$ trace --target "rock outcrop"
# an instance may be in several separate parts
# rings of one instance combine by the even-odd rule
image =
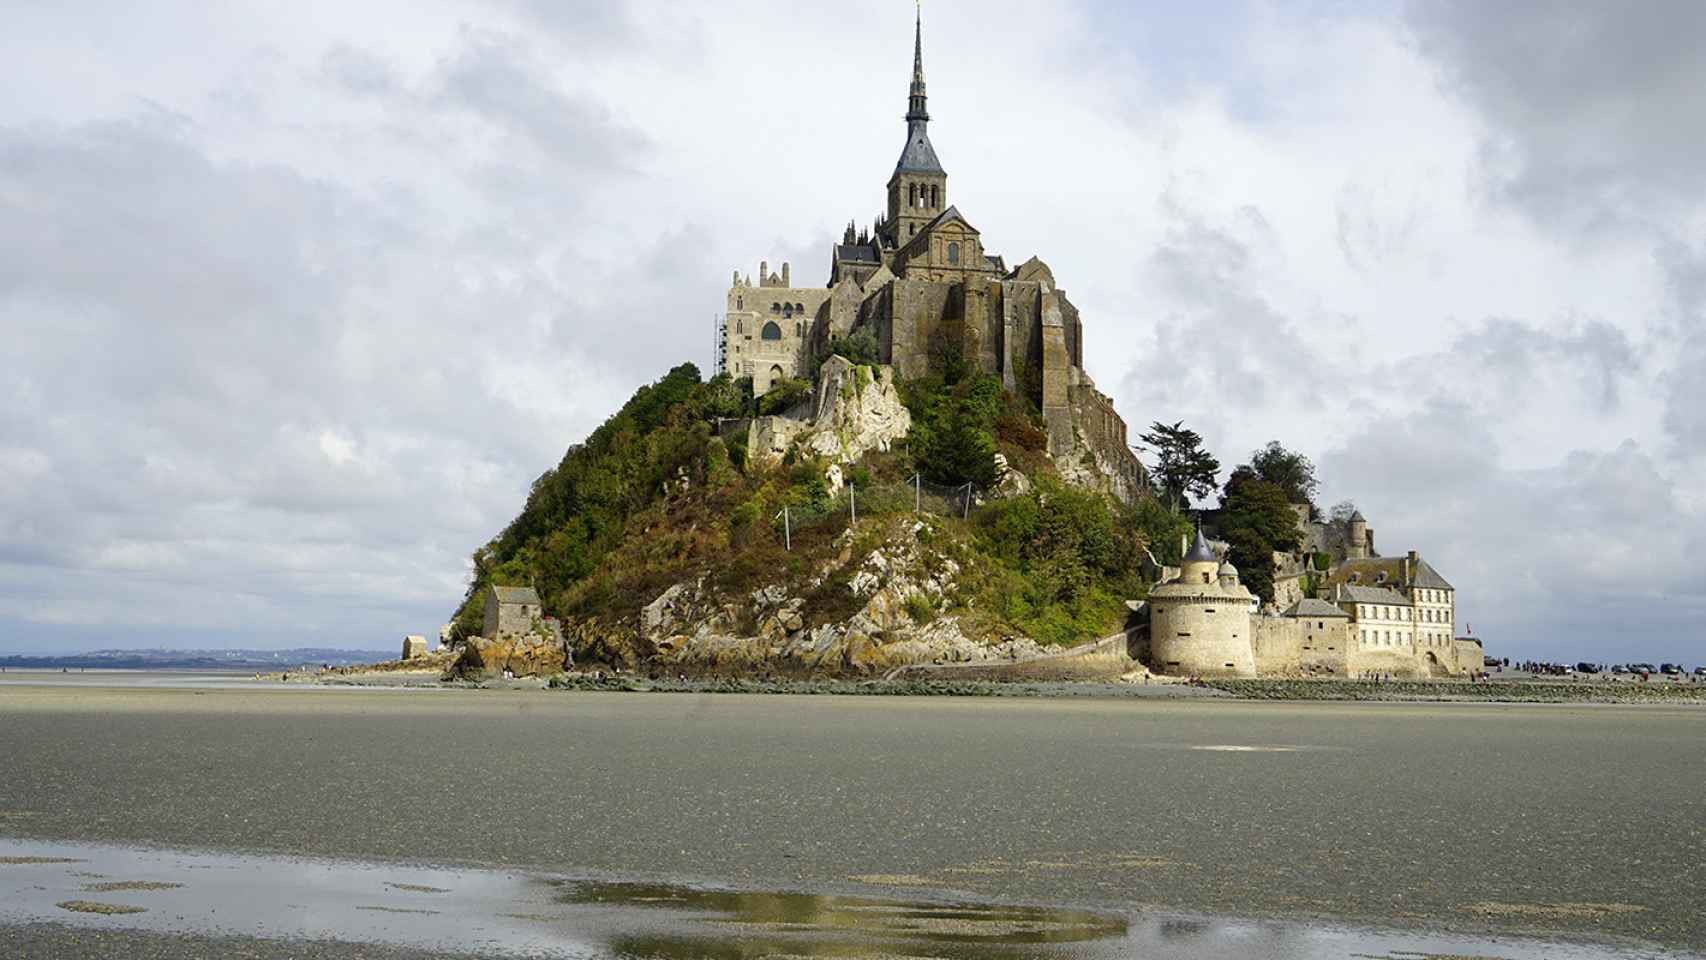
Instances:
[[[857,462],[868,451],[887,451],[894,443],[905,438],[911,426],[910,414],[900,398],[891,367],[856,366],[841,356],[832,356],[822,364],[808,420],[785,416],[757,417],[749,428],[747,455],[756,462],[780,463],[791,449],[838,464]]]
[[[924,542],[929,522],[903,516],[892,520],[882,543],[861,558],[851,557],[852,530],[836,541],[840,553],[806,584],[807,591],[846,591],[853,614],[830,622],[812,624],[806,599],[777,584],[734,598],[719,596],[705,577],[671,586],[643,608],[636,624],[625,630],[597,624],[570,624],[568,634],[577,658],[585,662],[648,663],[662,670],[695,674],[877,676],[906,665],[1014,661],[1038,656],[1045,651],[1029,638],[1005,638],[994,644],[969,639],[961,630],[961,617],[938,613],[954,600],[960,565]]]
[[[453,669],[455,673],[467,678],[488,678],[501,676],[507,668],[515,677],[548,676],[561,673],[572,663],[565,641],[538,633],[494,639],[476,636],[468,638]]]

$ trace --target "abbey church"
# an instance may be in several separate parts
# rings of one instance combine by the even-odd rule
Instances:
[[[1045,263],[1034,257],[1013,268],[986,247],[981,233],[950,200],[948,175],[930,140],[920,21],[915,28],[915,51],[906,119],[906,140],[886,188],[886,214],[866,230],[849,226],[840,243],[832,244],[826,286],[794,286],[789,263],[774,273],[762,262],[756,279],[736,271],[720,327],[718,371],[752,379],[754,392],[764,394],[777,379],[810,376],[813,359],[827,353],[831,340],[863,330],[876,341],[881,361],[905,379],[925,374],[933,358],[954,350],[976,369],[1001,377],[1008,390],[1032,398],[1044,416],[1050,456],[1063,463],[1089,459],[1115,492],[1129,501],[1140,487],[1143,469],[1128,444],[1126,425],[1083,369],[1084,329],[1079,315]]]

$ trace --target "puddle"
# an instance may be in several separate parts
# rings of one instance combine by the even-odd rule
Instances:
[[[718,889],[700,886],[614,882],[547,874],[137,849],[0,840],[0,924],[47,922],[94,928],[300,940],[330,940],[490,956],[562,957],[596,960],[784,960],[788,958],[935,958],[939,960],[1224,960],[1257,956],[1269,960],[1476,958],[1487,960],[1579,960],[1671,956],[1529,940],[1398,933],[1319,925],[1148,914],[1131,916],[1096,911],[968,902],[944,891],[938,897],[842,896]],[[89,883],[93,871],[110,882]]]

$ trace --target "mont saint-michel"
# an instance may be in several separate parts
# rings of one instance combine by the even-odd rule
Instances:
[[[953,200],[948,171],[932,142],[922,19],[916,24],[902,148],[883,189],[887,209],[871,225],[850,224],[828,248],[827,282],[801,286],[790,262],[734,274],[718,329],[715,377],[682,366],[648,390],[538,481],[522,515],[474,557],[475,577],[454,622],[441,633],[464,677],[624,671],[671,675],[1163,681],[1206,677],[1474,679],[1486,673],[1482,643],[1457,631],[1457,589],[1415,549],[1384,558],[1362,513],[1347,502],[1329,517],[1314,505],[1315,467],[1306,456],[1271,443],[1219,484],[1219,465],[1188,427],[1156,423],[1139,439],[1085,370],[1082,357],[1099,328],[1073,305],[1053,268],[1034,254],[1010,267]],[[1220,494],[1217,510],[1183,510],[1187,495]]]
[[[236,0],[214,5],[15,5],[0,42],[14,68],[0,106],[0,323],[8,356],[0,445],[0,955],[57,960],[803,960],[1493,960],[1700,960],[1706,947],[1706,668],[1695,659],[1700,529],[1706,196],[1692,168],[1705,15],[1684,4],[1116,5],[662,3],[483,0],[301,7]]]

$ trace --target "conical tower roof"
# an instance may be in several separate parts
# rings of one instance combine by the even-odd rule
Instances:
[[[1196,538],[1189,551],[1183,559],[1184,563],[1219,563],[1218,559],[1202,532],[1200,525],[1196,533]]]

